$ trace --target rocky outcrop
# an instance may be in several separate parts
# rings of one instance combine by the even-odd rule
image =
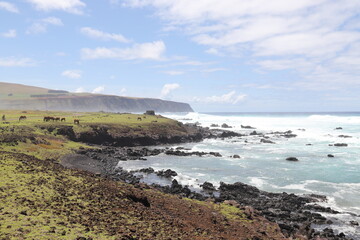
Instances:
[[[18,109],[25,110],[39,110],[66,111],[89,112],[96,112],[100,111],[113,112],[145,112],[148,110],[153,110],[156,112],[193,112],[193,110],[189,104],[185,103],[149,98],[137,98],[108,95],[84,93],[82,94],[70,93],[66,91],[59,90],[55,90],[10,83],[0,83],[0,109],[10,109],[14,110]],[[21,95],[21,98],[17,97]]]
[[[15,109],[38,110],[67,111],[90,112],[106,111],[107,112],[144,112],[150,109],[152,109],[158,112],[193,112],[193,110],[189,104],[185,103],[176,102],[157,99],[141,98],[133,98],[105,95],[97,95],[91,94],[84,96],[79,96],[70,94],[70,95],[51,97],[35,97],[27,99],[7,100],[2,100],[0,107],[3,109]]]

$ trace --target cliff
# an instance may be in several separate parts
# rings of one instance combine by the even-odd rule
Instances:
[[[185,103],[148,98],[137,98],[108,95],[84,93],[80,94],[76,93],[70,93],[65,91],[53,90],[16,84],[6,83],[0,83],[0,109],[10,109],[14,110],[18,109],[27,110],[42,110],[65,111],[92,112],[102,111],[111,112],[144,112],[147,110],[154,110],[157,112],[193,112],[193,110],[189,104]]]

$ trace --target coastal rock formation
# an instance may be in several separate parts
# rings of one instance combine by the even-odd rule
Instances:
[[[149,98],[134,98],[109,95],[85,93],[79,94],[65,91],[53,90],[42,88],[10,83],[0,83],[1,93],[5,95],[0,94],[0,109],[11,109],[40,110],[90,112],[96,112],[100,111],[111,112],[145,112],[150,109],[159,112],[193,112],[193,110],[189,104],[185,103]],[[12,95],[8,97],[8,93],[12,93]]]

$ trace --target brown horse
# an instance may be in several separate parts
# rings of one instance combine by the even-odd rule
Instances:
[[[142,118],[140,117],[137,118],[138,121],[142,121]]]
[[[78,124],[80,124],[80,120],[78,119],[74,119],[74,124],[80,125]]]
[[[23,115],[24,116],[20,116],[19,119],[19,121],[24,120],[28,119],[27,118],[27,117]]]
[[[65,118],[61,118],[61,122],[66,121],[66,119]]]
[[[56,117],[55,120],[56,121],[60,121],[60,117]]]
[[[47,117],[44,117],[43,121],[48,122],[51,120],[54,121],[55,119],[56,118],[49,116],[45,116]]]

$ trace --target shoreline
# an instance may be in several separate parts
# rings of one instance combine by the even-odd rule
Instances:
[[[230,131],[231,127],[224,123],[219,129],[201,127],[197,124],[185,124],[160,116],[153,116],[122,114],[112,114],[102,113],[81,115],[82,120],[80,125],[74,125],[70,122],[66,123],[44,123],[38,113],[28,113],[28,121],[4,123],[0,130],[2,134],[2,149],[9,152],[21,153],[33,156],[43,160],[45,164],[60,161],[64,167],[81,170],[76,172],[88,171],[97,178],[111,181],[115,184],[123,182],[130,183],[129,187],[154,189],[171,194],[175,197],[210,202],[216,205],[226,204],[246,212],[247,216],[251,218],[253,211],[276,224],[285,236],[301,239],[350,239],[339,232],[335,233],[330,229],[331,222],[316,212],[335,213],[332,209],[316,206],[316,202],[323,201],[327,198],[319,195],[305,196],[298,196],[294,194],[265,192],[255,187],[238,182],[229,184],[221,183],[219,188],[215,188],[211,183],[207,182],[202,183],[202,191],[195,191],[190,187],[182,185],[173,178],[178,174],[170,169],[159,171],[148,168],[130,172],[120,168],[115,168],[119,161],[136,160],[144,161],[147,157],[162,154],[179,157],[202,156],[210,156],[215,159],[223,156],[218,152],[201,152],[181,147],[172,150],[172,144],[182,144],[192,142],[199,142],[205,139],[217,139],[216,142],[229,138],[231,142],[237,142],[238,138],[248,144],[247,140],[250,138],[249,144],[271,144],[273,138],[286,140],[298,136],[289,130],[263,133],[250,126],[240,126],[247,130],[241,133]],[[166,179],[168,186],[142,183],[140,174],[153,176],[159,179]],[[319,231],[313,230],[318,226],[323,229]],[[238,158],[235,151],[231,157]],[[141,124],[137,119],[142,118]],[[235,141],[230,139],[235,136]]]
[[[249,207],[269,220],[278,224],[286,237],[293,237],[306,236],[307,239],[314,239],[318,237],[325,237],[328,239],[349,239],[342,233],[336,234],[331,228],[332,221],[322,216],[318,213],[331,213],[336,214],[340,213],[329,208],[322,207],[315,203],[327,200],[326,196],[318,195],[309,195],[305,196],[285,193],[273,193],[262,191],[253,186],[237,182],[232,184],[220,183],[220,187],[216,190],[211,183],[204,182],[200,193],[190,190],[188,186],[183,186],[173,179],[171,174],[172,170],[166,170],[170,174],[157,173],[153,170],[149,169],[144,169],[129,172],[123,169],[115,168],[119,161],[144,160],[148,156],[158,155],[167,151],[174,155],[185,156],[181,150],[177,149],[171,149],[166,145],[161,149],[156,147],[151,150],[145,147],[119,147],[101,146],[97,149],[90,150],[80,149],[77,154],[70,157],[79,162],[73,167],[84,170],[82,162],[90,161],[93,164],[97,163],[96,167],[101,167],[102,171],[95,167],[89,170],[104,177],[119,181],[123,181],[135,185],[144,184],[138,174],[158,174],[158,178],[165,178],[172,183],[168,186],[163,186],[155,184],[146,184],[163,192],[203,201],[226,202],[239,207]],[[220,130],[215,130],[216,134],[208,134],[202,139],[217,137],[225,133],[227,137],[235,136],[240,134],[226,130],[222,134]],[[314,225],[327,226],[321,231],[316,231]],[[196,152],[194,155],[209,154]],[[89,164],[85,167],[89,168]]]

